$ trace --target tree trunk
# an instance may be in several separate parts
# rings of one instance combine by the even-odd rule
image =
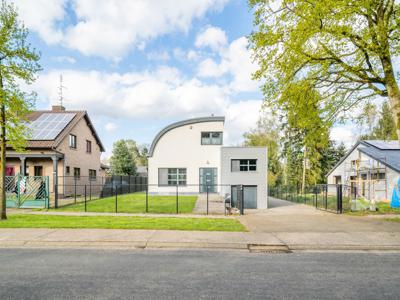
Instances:
[[[0,220],[7,219],[6,210],[6,184],[5,180],[6,174],[6,118],[4,95],[3,93],[3,98],[1,102],[0,113],[0,143],[1,150],[0,153]],[[3,92],[3,80],[0,73],[0,88]]]
[[[397,137],[400,142],[400,90],[396,80],[393,68],[391,57],[388,50],[381,59],[382,64],[385,76],[385,82],[386,80],[385,86],[387,90],[389,100],[392,113],[396,126]]]
[[[392,112],[393,117],[395,121],[396,127],[397,137],[400,143],[400,91],[398,86],[397,83],[395,83],[390,85],[388,84],[387,83],[388,96]]]

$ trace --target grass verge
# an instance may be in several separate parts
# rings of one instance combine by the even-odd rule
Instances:
[[[88,212],[113,212],[117,211],[123,213],[142,213],[146,212],[146,194],[141,192],[139,193],[135,193],[120,195],[118,195],[116,200],[115,196],[87,201],[86,208]],[[148,213],[176,213],[176,196],[148,195]],[[179,213],[191,213],[195,205],[198,196],[191,196],[179,195],[178,200],[178,209]],[[57,211],[78,211],[82,212],[85,211],[85,204],[81,202],[76,204],[71,204],[63,206],[57,209]]]
[[[396,218],[398,217],[394,218],[386,218],[383,220],[388,221],[400,223],[400,217]]]
[[[158,217],[141,217],[107,216],[66,216],[44,215],[32,215],[16,214],[14,215],[9,215],[7,220],[0,221],[0,228],[72,228],[127,229],[171,230],[206,231],[247,231],[245,227],[236,219],[191,218]]]
[[[388,202],[379,202],[376,204],[377,210],[378,211],[363,210],[348,212],[346,212],[346,214],[360,216],[368,215],[372,215],[393,214],[399,214],[400,216],[400,209],[398,208],[391,208],[390,203]]]

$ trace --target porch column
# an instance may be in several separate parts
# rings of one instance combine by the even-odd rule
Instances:
[[[53,156],[52,158],[53,162],[53,188],[54,192],[55,208],[58,208],[58,158],[57,156]]]
[[[26,158],[25,156],[21,156],[20,158],[19,156],[20,162],[20,174],[23,176],[27,175],[26,174]]]

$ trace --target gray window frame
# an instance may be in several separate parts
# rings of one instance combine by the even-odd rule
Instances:
[[[187,186],[187,168],[183,168],[179,167],[177,168],[158,168],[158,186],[165,186],[163,187],[172,186]],[[160,172],[162,170],[167,170],[167,183],[161,183],[160,177],[161,179]],[[170,173],[170,170],[176,170],[175,174]],[[176,178],[171,178],[169,177],[176,174]],[[184,174],[179,171],[180,170],[184,170]],[[184,176],[184,179],[178,177],[183,176]],[[169,183],[171,182],[177,182],[175,183]]]
[[[223,132],[221,131],[202,131],[200,136],[201,140],[201,145],[209,146],[210,145],[222,145],[223,143]],[[218,133],[220,136],[220,142],[216,143],[213,143],[213,139],[212,134],[215,134],[213,133]],[[209,143],[203,143],[203,134],[209,134],[209,137],[206,139],[209,139]]]
[[[257,172],[258,159],[231,159],[231,172]],[[239,161],[239,168],[238,170],[234,170],[233,164],[235,161]],[[255,166],[255,168],[254,170],[250,170],[250,167],[252,167]],[[247,170],[242,170],[242,167],[247,167]],[[255,164],[251,164],[250,161],[255,161]],[[247,161],[247,163],[242,163],[243,161]]]

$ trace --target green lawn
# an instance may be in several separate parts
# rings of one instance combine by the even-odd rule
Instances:
[[[154,217],[136,217],[114,216],[67,216],[45,215],[11,214],[8,219],[0,222],[0,228],[90,228],[113,229],[138,229],[161,230],[180,230],[203,231],[247,231],[245,227],[236,219],[196,218]]]
[[[386,221],[396,222],[400,223],[400,216],[399,218],[395,217],[397,218],[385,218]]]
[[[135,193],[120,195],[117,198],[117,211],[123,213],[146,213],[146,197],[145,193],[141,192],[139,193]],[[148,213],[176,213],[176,196],[148,195]],[[87,201],[87,212],[115,212],[116,208],[116,201],[115,197],[110,197]],[[179,213],[191,213],[195,205],[198,196],[189,196],[179,195],[178,202],[178,209]],[[56,211],[85,211],[85,206],[83,202],[76,204],[72,204],[60,207]]]
[[[358,215],[377,214],[400,214],[400,209],[398,208],[391,208],[389,202],[379,202],[375,205],[377,206],[377,211],[362,210],[358,211],[350,212],[348,214],[354,215]]]

